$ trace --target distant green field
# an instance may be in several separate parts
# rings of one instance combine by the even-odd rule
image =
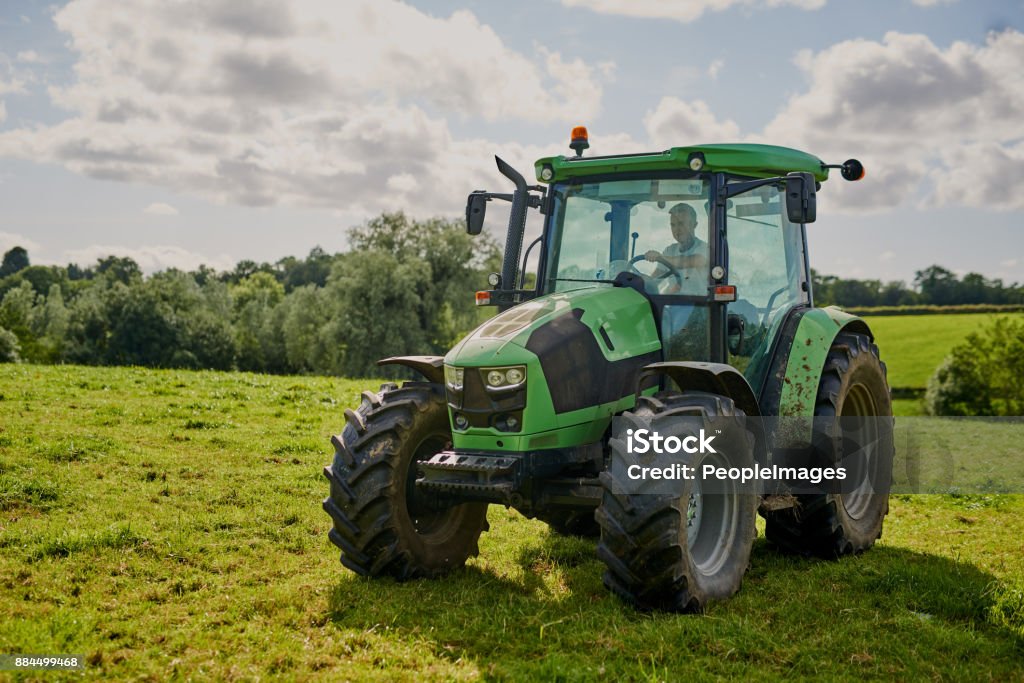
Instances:
[[[330,522],[319,506],[328,489],[320,468],[330,460],[329,436],[372,381],[227,373],[0,364],[0,653],[85,654],[86,674],[39,674],[32,680],[664,680],[732,678],[746,680],[1024,680],[1024,495],[899,495],[892,498],[884,536],[872,551],[834,563],[780,555],[758,538],[741,592],[702,616],[637,613],[604,590],[593,541],[554,536],[545,525],[492,505],[479,557],[442,581],[365,580],[344,569],[325,535]]]
[[[875,335],[883,359],[887,366],[890,386],[901,388],[925,388],[929,378],[951,349],[968,335],[994,319],[998,314],[974,314],[886,316],[865,318]],[[1008,314],[1017,316],[1022,314]]]

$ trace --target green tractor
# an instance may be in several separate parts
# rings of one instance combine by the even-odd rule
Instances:
[[[497,168],[516,185],[512,193],[472,192],[467,202],[467,230],[480,234],[489,200],[512,202],[501,272],[489,276],[490,290],[477,293],[477,302],[500,310],[443,356],[406,356],[379,361],[411,367],[422,379],[363,393],[360,407],[345,411],[346,426],[332,441],[336,457],[324,470],[331,492],[322,505],[334,522],[329,534],[346,568],[365,576],[435,577],[462,566],[477,551],[489,504],[500,504],[547,523],[558,533],[596,537],[607,587],[636,608],[694,612],[737,591],[748,564],[758,511],[766,518],[766,538],[783,551],[834,558],[868,549],[881,534],[892,467],[892,412],[886,373],[869,327],[854,315],[813,305],[804,225],[815,220],[816,192],[834,167],[849,181],[864,176],[856,159],[834,166],[794,149],[754,144],[705,145],[626,155],[582,156],[588,144],[585,128],[576,128],[571,139],[575,155],[541,158],[534,167],[539,185],[532,185],[500,158]],[[789,481],[685,478],[632,485],[621,474],[641,471],[643,462],[628,445],[641,427],[679,435],[699,423],[701,448],[683,454],[690,471],[769,472],[781,465],[847,465],[841,485],[808,487]],[[542,233],[522,254],[527,213],[535,208],[544,216]],[[535,263],[535,279],[526,277],[527,265]]]

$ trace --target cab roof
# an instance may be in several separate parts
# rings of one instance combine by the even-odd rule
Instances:
[[[543,182],[553,182],[582,177],[614,173],[676,170],[690,170],[689,161],[692,154],[701,152],[704,156],[703,171],[724,172],[755,178],[782,176],[792,172],[809,172],[819,181],[828,179],[828,170],[819,158],[798,150],[778,146],[755,144],[709,144],[671,148],[660,152],[605,156],[574,157],[558,156],[539,159],[535,164],[536,178]],[[550,166],[554,175],[548,180],[543,180],[541,173],[544,166]]]

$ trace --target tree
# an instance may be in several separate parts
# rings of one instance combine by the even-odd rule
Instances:
[[[428,342],[423,293],[429,288],[431,276],[429,265],[421,260],[407,256],[402,262],[392,254],[379,249],[349,256],[335,266],[325,291],[330,308],[325,319],[324,339],[326,347],[340,351],[331,370],[352,377],[395,375],[395,368],[377,368],[376,360],[390,356],[428,353],[433,350]]]
[[[32,309],[31,329],[34,335],[39,342],[41,354],[39,359],[48,362],[56,362],[60,360],[64,343],[67,336],[69,317],[60,285],[53,284],[42,303]]]
[[[35,310],[40,304],[41,297],[36,293],[29,282],[23,280],[19,286],[9,290],[4,294],[0,307],[0,326],[14,334],[17,338],[21,357],[30,362],[43,362],[47,360],[44,352],[32,328]]]
[[[0,326],[0,363],[15,363],[20,361],[20,345],[17,336],[12,332]]]
[[[273,316],[275,308],[280,305],[285,296],[284,286],[267,272],[256,272],[229,288],[233,309],[232,319],[238,353],[238,365],[241,370],[284,372],[287,366],[280,344],[274,338],[279,336],[273,325]]]
[[[273,266],[265,262],[258,264],[254,261],[250,260],[243,260],[238,262],[233,270],[220,275],[218,278],[231,284],[236,284],[256,273],[266,273],[274,277],[278,275]]]
[[[332,316],[324,290],[313,285],[306,285],[293,291],[275,311],[276,326],[280,331],[283,348],[289,372],[316,372],[326,374],[338,374],[340,346],[327,331],[330,326],[339,324],[337,318]]]
[[[127,300],[129,289],[125,284],[101,278],[89,282],[89,286],[68,303],[68,326],[62,352],[63,359],[69,362],[91,365],[96,365],[107,362],[109,341],[111,337],[112,320],[117,320]]]
[[[304,285],[311,284],[321,287],[325,285],[335,257],[328,254],[319,246],[315,246],[305,260],[289,257],[280,260],[275,264],[281,273],[281,279],[287,292]]]
[[[104,258],[99,259],[96,269],[97,273],[110,279],[115,280],[127,285],[131,284],[133,281],[141,279],[142,275],[141,270],[137,263],[129,257],[119,257],[111,255]]]
[[[480,310],[475,306],[474,292],[485,285],[485,268],[493,268],[499,257],[499,249],[493,240],[485,235],[469,236],[461,222],[441,219],[414,221],[399,212],[384,214],[349,232],[354,254],[375,251],[391,254],[399,264],[417,262],[419,268],[426,268],[428,277],[415,285],[420,304],[416,307],[419,326],[425,333],[427,347],[412,353],[444,353],[460,337],[480,323]],[[365,277],[377,277],[366,272]]]
[[[973,416],[982,415],[1015,416],[1024,413],[1024,347],[1024,320],[1000,317],[990,325],[968,335],[965,341],[955,347],[929,380],[925,400],[928,413],[935,415]]]
[[[30,264],[27,250],[19,246],[15,246],[4,254],[2,262],[0,265],[0,277],[6,277],[27,268]]]
[[[908,288],[903,281],[891,281],[886,283],[881,289],[879,295],[879,305],[886,306],[900,306],[913,305],[917,300],[917,294]]]
[[[957,303],[957,291],[958,281],[955,274],[947,269],[937,265],[933,265],[921,271],[916,271],[914,283],[916,288],[920,291],[923,303],[934,305],[948,305]]]
[[[211,283],[206,290],[200,288],[191,275],[180,271],[171,270],[155,274],[147,280],[137,282],[127,288],[123,304],[110,310],[110,332],[106,350],[106,361],[115,364],[132,364],[162,367],[229,369],[233,367],[236,351],[230,320],[230,303],[226,287],[221,283]]]

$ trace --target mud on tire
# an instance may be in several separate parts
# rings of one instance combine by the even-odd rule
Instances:
[[[699,479],[679,482],[673,493],[624,493],[616,479],[616,459],[629,460],[621,439],[611,439],[613,463],[609,470],[601,474],[604,496],[595,516],[602,530],[596,553],[606,566],[603,578],[606,586],[626,602],[638,608],[672,611],[701,611],[709,601],[725,599],[739,590],[756,533],[755,518],[759,498],[755,491],[742,489],[736,482],[715,493],[702,493]],[[755,440],[745,421],[745,414],[727,397],[700,392],[662,392],[654,397],[641,397],[635,409],[622,414],[625,420],[637,419],[655,432],[671,418],[701,418],[710,426],[725,418],[743,423],[744,429],[727,431],[727,448],[721,449],[716,466],[753,467]],[[699,455],[693,464],[700,466]],[[694,513],[698,504],[702,512]]]
[[[400,388],[393,384],[382,385],[380,393],[364,392],[358,410],[345,410],[346,425],[342,433],[331,438],[336,450],[332,465],[323,469],[330,484],[330,493],[322,505],[334,522],[328,538],[341,550],[341,564],[363,576],[389,575],[401,580],[436,576],[462,566],[467,558],[478,553],[477,539],[486,528],[486,504],[468,503],[444,509],[433,508],[415,492],[416,463],[450,446],[451,436],[443,390],[439,385],[423,382],[407,382]]]
[[[798,495],[796,507],[766,513],[766,536],[771,543],[787,552],[831,558],[867,550],[881,536],[884,517],[887,513],[893,458],[893,433],[892,410],[885,365],[880,361],[878,347],[864,334],[847,332],[837,335],[826,358],[816,397],[814,445],[830,462],[851,461],[849,454],[844,454],[844,440],[838,432],[836,418],[841,418],[848,428],[850,418],[865,417],[862,428],[870,433],[858,435],[857,442],[873,444],[863,451],[864,459],[854,458],[852,481],[861,485],[845,487],[851,492]]]

